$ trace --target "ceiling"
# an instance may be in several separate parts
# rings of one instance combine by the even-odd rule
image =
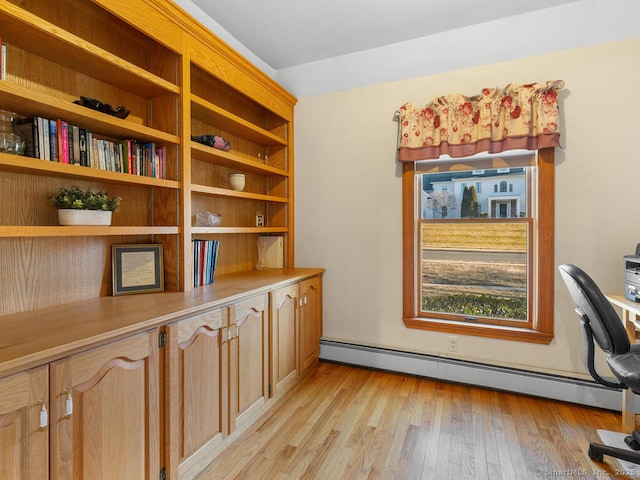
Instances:
[[[223,2],[216,0],[191,0],[202,10],[249,50],[272,68],[276,70],[423,37],[446,31],[574,2],[575,0],[537,0],[533,2],[522,0],[341,0],[234,0]]]

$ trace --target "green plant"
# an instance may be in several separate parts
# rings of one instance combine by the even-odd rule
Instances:
[[[459,294],[455,295],[442,295],[424,298],[422,302],[422,311],[442,312],[473,316],[495,318],[522,320],[526,320],[527,316],[527,305],[526,298],[501,298],[493,296],[483,295],[476,295]]]
[[[54,196],[49,196],[48,199],[56,208],[61,209],[98,210],[115,212],[120,204],[121,198],[117,196],[109,197],[107,192],[99,191],[83,190],[76,186],[69,188],[60,188],[59,192]]]

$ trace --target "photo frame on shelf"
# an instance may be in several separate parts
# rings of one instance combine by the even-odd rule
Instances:
[[[112,245],[112,273],[113,295],[121,295],[164,291],[163,244],[122,244],[120,245]]]

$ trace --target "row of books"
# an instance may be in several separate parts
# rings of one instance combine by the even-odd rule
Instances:
[[[152,142],[142,143],[129,139],[116,141],[97,137],[88,130],[59,119],[54,120],[41,117],[30,117],[14,121],[14,130],[25,143],[25,155],[43,160],[72,164],[117,172],[159,178],[166,178],[166,148]]]
[[[194,281],[194,287],[211,284],[214,282],[214,274],[218,256],[219,244],[219,240],[203,240],[195,239],[193,241],[194,263],[193,275]]]

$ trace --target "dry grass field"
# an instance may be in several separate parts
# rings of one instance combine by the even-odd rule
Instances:
[[[468,294],[477,294],[492,295],[509,298],[523,298],[526,294],[526,265],[513,263],[456,262],[442,261],[431,261],[425,260],[422,265],[424,293],[431,295],[444,295],[460,293],[460,285],[465,285],[464,292]]]
[[[516,223],[486,223],[461,221],[460,223],[448,223],[430,222],[422,225],[422,247],[430,249],[455,249],[495,251],[509,251],[522,252],[526,251],[527,228],[528,224],[524,221]]]

